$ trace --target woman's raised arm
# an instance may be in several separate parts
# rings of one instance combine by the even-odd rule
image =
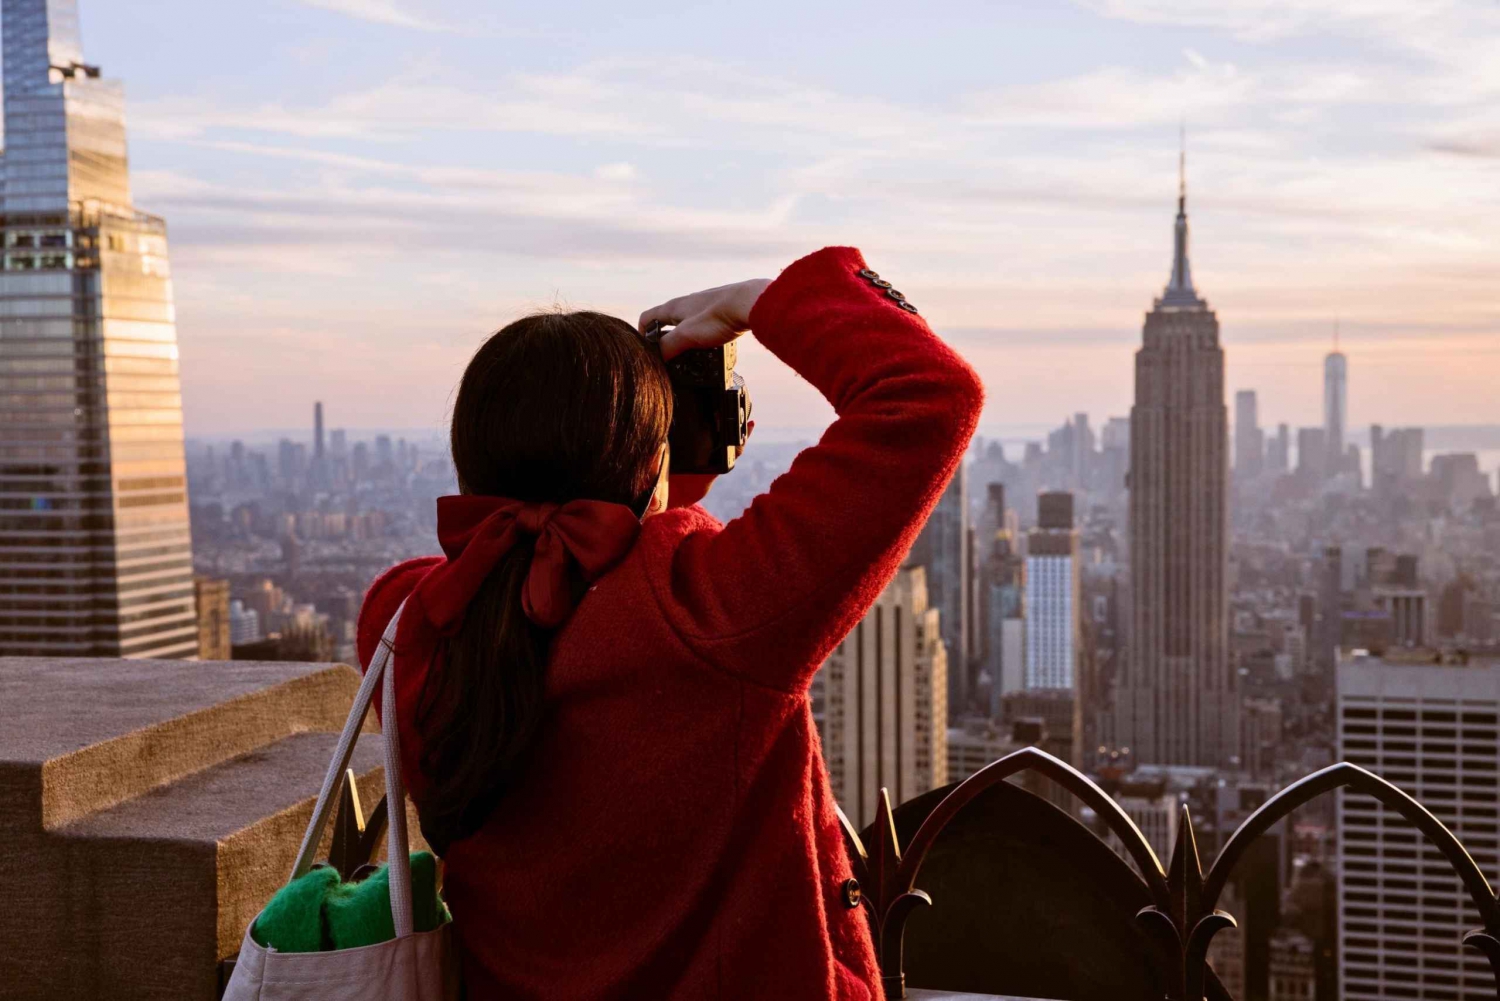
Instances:
[[[707,661],[758,683],[788,691],[804,690],[818,666],[866,612],[890,580],[957,467],[977,425],[984,388],[974,371],[933,333],[912,307],[851,248],[833,247],[796,261],[763,290],[754,289],[748,324],[759,341],[824,394],[838,415],[818,443],[800,454],[787,472],[721,531],[691,533],[678,546],[670,565],[651,568],[652,584],[668,618],[682,639]],[[647,313],[642,319],[684,319],[688,297]],[[675,306],[682,316],[670,317],[660,311]]]

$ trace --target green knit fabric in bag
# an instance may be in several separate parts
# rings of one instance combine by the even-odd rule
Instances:
[[[333,888],[324,900],[323,908],[332,949],[346,949],[380,943],[395,938],[394,922],[389,904],[389,874],[387,866],[383,865],[374,873],[359,883],[343,883]],[[414,932],[431,931],[447,920],[447,911],[436,889],[437,862],[432,853],[423,851],[410,854]]]
[[[337,872],[330,868],[315,869],[286,885],[274,896],[252,926],[251,935],[256,944],[283,952],[309,952],[353,948],[388,941],[396,936],[389,901],[389,874],[384,864],[374,873],[358,883],[341,883]],[[411,853],[413,928],[416,932],[432,931],[451,919],[437,889],[437,862],[431,852]]]
[[[331,890],[340,884],[339,872],[331,868],[318,868],[289,883],[276,893],[252,925],[251,936],[257,944],[283,952],[294,953],[323,951],[324,944],[323,902]]]

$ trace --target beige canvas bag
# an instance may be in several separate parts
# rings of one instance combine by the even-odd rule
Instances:
[[[404,601],[389,623],[359,689],[331,761],[290,879],[298,878],[310,870],[377,684],[382,690],[385,783],[388,807],[387,847],[390,902],[396,938],[382,943],[344,950],[300,953],[279,952],[256,944],[247,928],[236,965],[223,997],[226,1001],[454,1001],[461,995],[457,955],[453,950],[450,921],[429,932],[413,933],[409,846],[399,740],[393,707],[395,703],[394,670],[389,664]]]

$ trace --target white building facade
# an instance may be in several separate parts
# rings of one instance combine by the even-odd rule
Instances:
[[[1495,979],[1485,958],[1460,943],[1465,931],[1481,926],[1479,918],[1451,865],[1414,827],[1370,797],[1341,791],[1338,796],[1339,997],[1351,1001],[1404,998],[1438,1001],[1491,1001],[1496,995]],[[1493,884],[1497,874],[1497,770],[1500,766],[1500,665],[1433,665],[1431,655],[1402,662],[1355,654],[1341,659],[1338,668],[1338,757],[1366,767],[1415,797],[1456,835]]]

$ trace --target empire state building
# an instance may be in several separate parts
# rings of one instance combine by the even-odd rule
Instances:
[[[5,146],[0,163],[0,584],[0,655],[188,657],[198,655],[186,489],[178,357],[164,223],[135,210],[131,202],[121,88],[83,60],[76,0],[4,0],[0,8]]]
[[[1228,450],[1223,354],[1217,317],[1193,287],[1189,263],[1185,184],[1181,184],[1176,220],[1174,258],[1169,282],[1145,320],[1142,346],[1136,354],[1129,482],[1129,526],[1132,612],[1128,661],[1119,677],[1115,707],[1115,743],[1130,749],[1137,763],[1223,767],[1239,752],[1239,698],[1228,660],[1227,611],[1227,500]]]

